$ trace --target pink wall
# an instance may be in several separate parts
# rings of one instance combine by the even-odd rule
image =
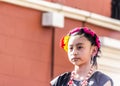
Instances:
[[[3,3],[0,3],[0,47],[0,86],[48,86],[49,84],[50,76],[50,72],[51,52],[51,33],[52,35],[51,29],[43,28],[41,25],[41,12],[34,10],[21,7]]]
[[[71,0],[73,1],[67,0],[51,0],[51,1],[59,3],[65,5],[79,9],[88,11],[92,12],[106,16],[110,16],[111,14],[111,0],[99,0],[101,1],[93,0]]]

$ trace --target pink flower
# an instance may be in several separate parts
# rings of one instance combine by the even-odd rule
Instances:
[[[93,37],[95,33],[87,28],[86,26],[84,29],[83,29],[85,33],[89,34]]]

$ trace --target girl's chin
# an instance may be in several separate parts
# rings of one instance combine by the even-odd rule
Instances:
[[[72,62],[72,64],[78,66],[82,64],[79,62]]]

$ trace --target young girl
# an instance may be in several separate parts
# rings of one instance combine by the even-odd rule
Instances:
[[[51,81],[51,86],[113,86],[113,82],[111,78],[108,76],[104,74],[99,71],[95,70],[97,69],[97,60],[98,54],[100,51],[100,44],[99,37],[91,30],[86,27],[77,27],[68,33],[68,35],[64,36],[61,41],[61,46],[68,54],[68,58],[70,62],[74,65],[74,68],[72,72],[67,72],[63,74],[60,75]]]

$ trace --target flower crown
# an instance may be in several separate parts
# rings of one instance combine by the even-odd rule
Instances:
[[[68,49],[68,43],[70,36],[71,35],[75,33],[76,32],[81,32],[83,29],[83,33],[87,34],[93,37],[94,38],[95,36],[95,44],[98,48],[99,51],[100,47],[100,42],[99,37],[95,34],[96,33],[86,27],[81,27],[83,28],[77,27],[79,28],[76,28],[69,32],[69,34],[63,37],[60,42],[60,45],[67,53]]]

